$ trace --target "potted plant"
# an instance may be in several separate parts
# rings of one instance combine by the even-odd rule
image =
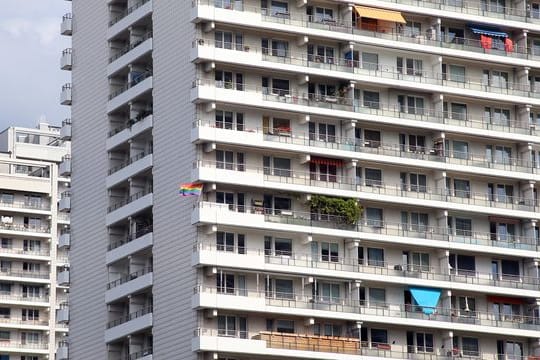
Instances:
[[[320,195],[312,195],[307,204],[310,207],[312,212],[317,214],[335,218],[335,220],[349,225],[353,225],[357,223],[363,211],[363,209],[358,200],[351,198],[347,199],[335,197],[331,197]]]

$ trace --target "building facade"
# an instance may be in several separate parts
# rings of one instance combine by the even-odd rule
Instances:
[[[540,4],[534,1],[280,0],[110,0],[99,5],[73,0],[73,72],[73,226],[70,358],[77,359],[158,359],[229,360],[394,358],[399,359],[537,359],[540,355],[540,275],[538,182],[540,173]],[[204,183],[202,196],[179,198],[177,190],[181,182]]]
[[[68,255],[70,243],[70,134],[69,121],[65,121],[61,128],[42,123],[35,129],[11,127],[0,133],[0,280],[0,360],[22,360],[67,359],[67,348],[69,313],[68,297],[69,293],[69,268]]]

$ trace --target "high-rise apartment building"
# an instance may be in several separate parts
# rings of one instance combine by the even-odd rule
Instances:
[[[172,359],[192,360],[361,359],[427,359],[536,360],[540,357],[539,203],[540,155],[540,3],[535,0],[393,0],[111,0],[104,2],[73,0],[73,224],[70,358],[77,360]],[[178,185],[186,181],[205,184],[201,198],[177,196]]]
[[[70,209],[70,123],[67,119],[60,128],[42,122],[35,128],[10,127],[0,133],[0,360],[42,360],[49,359],[66,360],[69,313],[68,299],[69,279],[68,251],[70,243],[69,213]]]

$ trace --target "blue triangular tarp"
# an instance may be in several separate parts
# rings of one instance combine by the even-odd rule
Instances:
[[[434,313],[434,309],[438,304],[441,293],[441,289],[427,288],[423,288],[411,287],[409,289],[412,296],[418,305],[422,307],[423,314],[429,315]]]

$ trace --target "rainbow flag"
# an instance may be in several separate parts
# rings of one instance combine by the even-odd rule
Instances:
[[[203,184],[199,183],[185,183],[180,185],[179,194],[183,196],[200,196],[202,192],[203,186]]]

